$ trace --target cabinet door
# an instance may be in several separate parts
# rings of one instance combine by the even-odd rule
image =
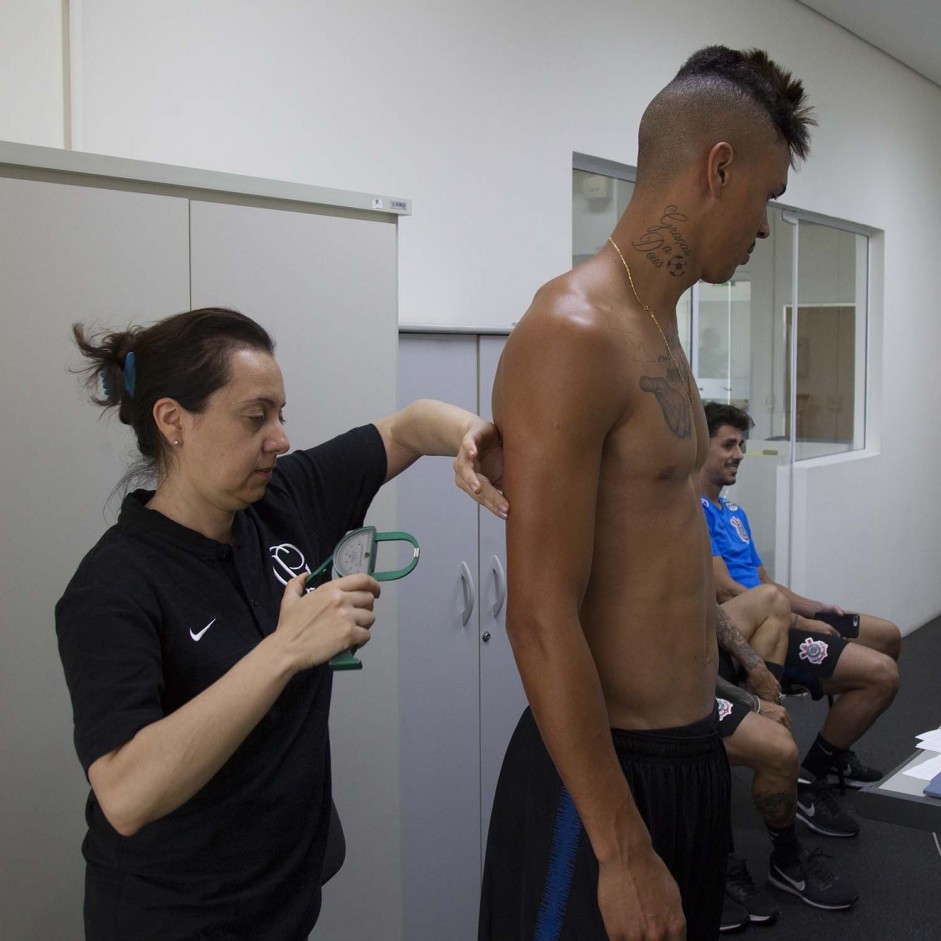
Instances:
[[[336,434],[391,413],[395,408],[396,298],[396,227],[390,222],[232,204],[193,202],[191,209],[193,306],[233,306],[261,322],[274,336],[286,391],[286,429],[293,448],[309,447]],[[346,863],[326,887],[315,937],[355,937],[360,941],[398,939],[401,920],[401,879],[398,776],[399,764],[397,705],[398,687],[395,586],[388,586],[377,604],[372,640],[362,654],[363,672],[336,674],[330,723],[334,795],[347,839]],[[384,487],[370,508],[369,522],[384,530],[395,529],[394,492]]]
[[[403,859],[403,913],[405,938],[468,941],[476,937],[481,862],[479,836],[480,812],[478,689],[479,626],[477,604],[478,511],[472,501],[454,485],[450,458],[424,458],[398,479],[398,527],[415,535],[422,547],[419,566],[399,584],[399,658],[401,725],[401,816]],[[474,411],[477,407],[477,337],[466,335],[401,335],[399,349],[399,406],[422,397],[438,398]]]
[[[0,293],[2,297],[3,342],[0,346],[0,384],[4,405],[0,427],[4,444],[3,481],[0,499],[0,731],[4,757],[0,780],[0,844],[9,863],[0,884],[4,937],[82,937],[83,861],[79,851],[86,827],[81,811],[89,788],[73,749],[71,708],[56,647],[52,610],[79,562],[118,513],[120,493],[109,499],[134,449],[132,431],[87,402],[78,377],[68,371],[82,360],[71,338],[71,323],[81,321],[91,330],[148,322],[187,307],[189,290],[186,199],[32,180],[1,178],[0,187]]]
[[[506,559],[504,522],[483,510],[480,515],[480,686],[481,846],[485,849],[493,798],[507,744],[526,704],[526,700],[506,631]],[[506,336],[481,336],[479,342],[479,415],[492,420],[490,397],[498,361],[506,340]]]

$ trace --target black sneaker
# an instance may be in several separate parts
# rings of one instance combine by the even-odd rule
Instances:
[[[842,769],[843,782],[847,787],[861,788],[881,780],[884,776],[883,772],[861,763],[854,750],[847,750],[830,766],[828,780],[839,783],[839,773]]]
[[[849,814],[842,809],[838,800],[825,781],[815,781],[807,784],[799,781],[796,808],[797,819],[816,832],[826,836],[837,837],[855,837],[859,832],[859,823]]]
[[[720,925],[720,933],[731,933],[740,931],[748,925],[749,921],[749,913],[726,894],[724,901]]]
[[[858,897],[858,891],[829,870],[820,859],[821,849],[812,850],[802,849],[798,861],[790,865],[779,865],[772,854],[769,869],[769,882],[776,887],[798,897],[807,904],[820,909],[837,910],[847,909],[855,903]]]
[[[779,911],[777,904],[765,893],[757,888],[748,870],[745,860],[729,855],[726,882],[726,897],[733,900],[746,910],[751,922],[770,924],[778,917]]]

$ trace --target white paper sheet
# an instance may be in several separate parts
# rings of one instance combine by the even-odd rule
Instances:
[[[920,780],[929,781],[941,772],[941,755],[933,752],[926,752],[925,756],[925,760],[910,768],[906,769],[905,774]]]
[[[922,749],[927,749],[941,753],[941,728],[919,734],[916,738],[916,747]]]

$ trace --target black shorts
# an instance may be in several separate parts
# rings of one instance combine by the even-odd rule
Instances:
[[[813,699],[818,700],[824,695],[821,686],[821,681],[831,677],[839,660],[849,641],[839,636],[789,629],[788,645],[782,674],[775,663],[766,664],[780,680],[785,689],[790,685],[808,689]],[[735,664],[731,657],[719,648],[718,672],[721,677],[737,685],[743,685],[746,677],[745,671]]]
[[[752,711],[743,705],[720,697],[716,697],[718,716],[718,730],[722,739],[726,739],[733,735],[745,717]]]
[[[528,708],[514,731],[500,775],[490,823],[481,899],[478,941],[600,941],[607,939],[597,902],[598,865],[573,802],[556,771]],[[731,848],[729,767],[713,713],[701,721],[681,728],[644,731],[612,730],[615,748],[636,804],[650,832],[653,845],[679,885],[687,922],[687,941],[713,941],[717,938],[724,894],[727,855]]]
[[[792,629],[789,631],[788,646],[784,668],[784,683],[803,687],[809,690],[813,699],[818,700],[824,695],[820,682],[831,677],[844,650],[850,642],[842,637]]]

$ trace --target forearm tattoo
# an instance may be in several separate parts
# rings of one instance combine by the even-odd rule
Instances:
[[[763,662],[758,655],[747,643],[742,635],[734,625],[724,609],[717,604],[716,626],[717,640],[721,649],[735,658],[748,673]]]

